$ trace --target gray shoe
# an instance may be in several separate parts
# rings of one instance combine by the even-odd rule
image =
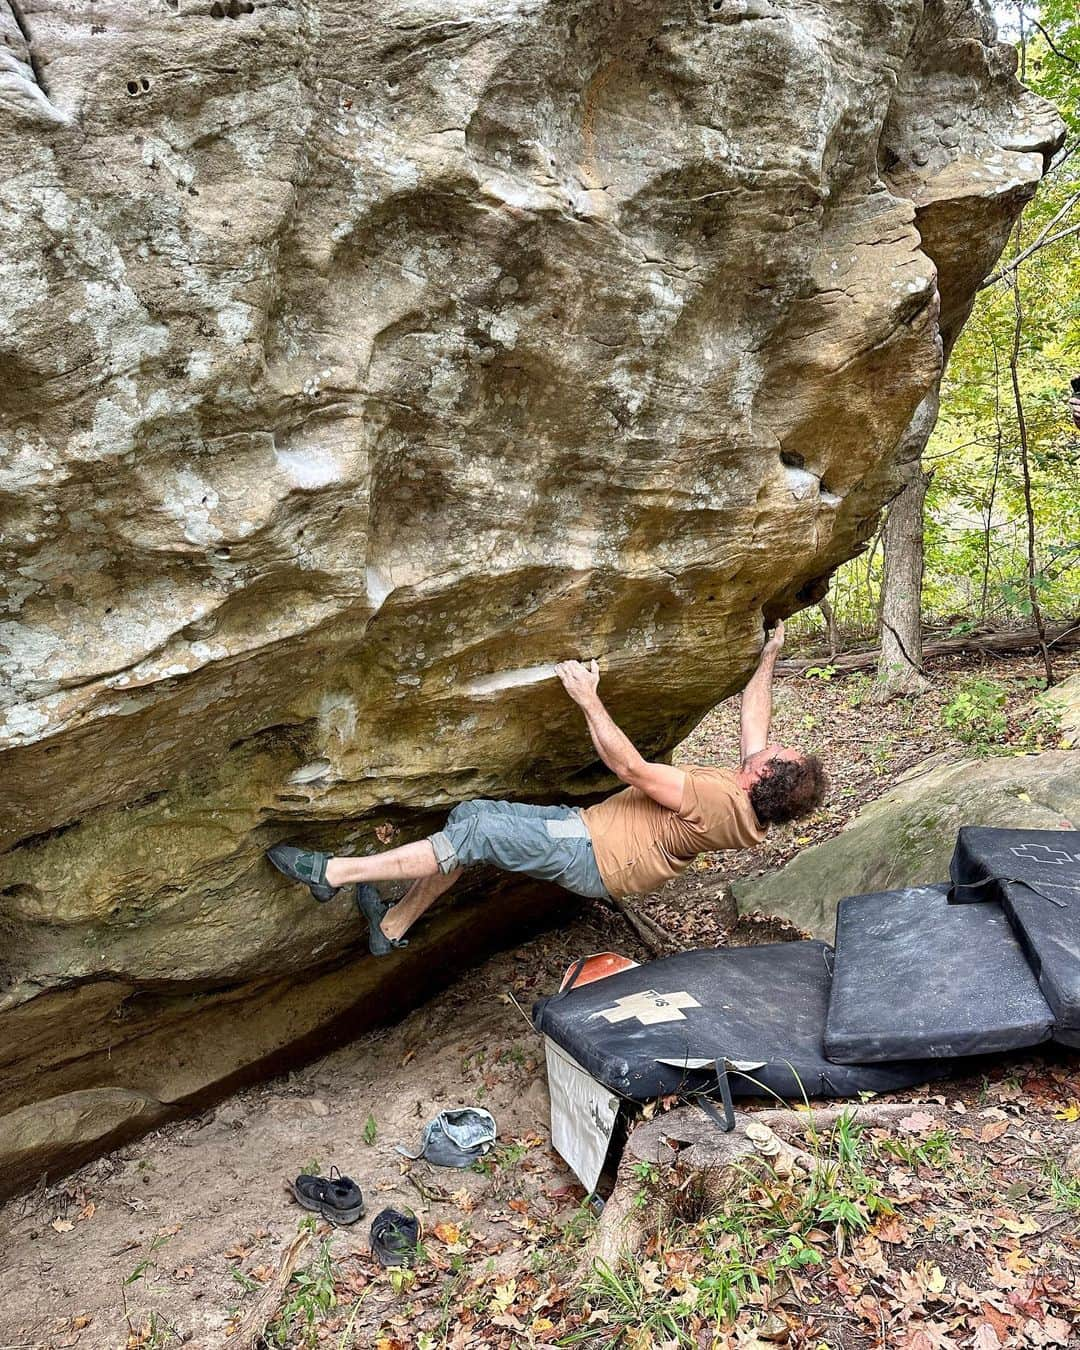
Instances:
[[[404,947],[409,944],[406,939],[392,939],[385,935],[381,928],[381,922],[387,911],[387,906],[383,904],[375,887],[370,884],[357,884],[355,893],[356,905],[361,916],[367,921],[369,933],[369,951],[376,956],[385,956],[395,949]]]
[[[303,850],[287,844],[277,844],[267,851],[267,858],[278,870],[291,879],[307,886],[316,901],[324,903],[332,899],[341,890],[326,883],[326,866],[333,855],[315,851]]]

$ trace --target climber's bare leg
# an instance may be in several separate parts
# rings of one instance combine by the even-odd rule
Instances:
[[[333,888],[353,883],[398,880],[416,880],[442,875],[431,842],[425,839],[370,856],[358,857],[332,857],[326,866],[325,882]]]
[[[464,869],[459,867],[446,874],[439,873],[417,880],[399,902],[393,905],[381,922],[380,926],[385,936],[394,940],[402,938],[415,922],[455,883]]]

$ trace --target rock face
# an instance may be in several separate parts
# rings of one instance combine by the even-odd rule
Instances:
[[[836,837],[801,852],[785,868],[764,878],[736,882],[733,887],[740,914],[758,911],[783,916],[821,940],[833,941],[837,902],[843,897],[946,881],[958,829],[965,824],[1038,829],[1077,829],[1080,818],[1080,751],[1066,750],[1028,756],[931,763],[904,776],[893,789],[861,811]]]
[[[388,975],[357,958],[357,928],[344,905],[317,912],[260,860],[282,836],[364,850],[387,821],[411,838],[466,795],[581,796],[603,785],[578,716],[552,678],[551,661],[568,654],[601,657],[611,706],[646,752],[659,753],[750,672],[765,616],[791,613],[863,542],[894,485],[893,453],[914,411],[936,388],[942,354],[1062,134],[1054,114],[1015,82],[1013,53],[994,44],[977,0],[834,0],[497,0],[145,0],[0,0],[0,206],[6,239],[0,269],[0,553],[4,568],[0,917],[5,972],[0,1017],[9,1181],[175,1109],[356,1008]],[[450,908],[459,963],[491,940]],[[43,1101],[54,1132],[47,1155],[24,1110]],[[502,939],[548,905],[522,891]]]

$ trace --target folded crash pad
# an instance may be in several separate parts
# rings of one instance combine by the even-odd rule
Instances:
[[[1055,1019],[1054,1040],[1080,1048],[1080,831],[1009,830],[969,826],[960,829],[950,869],[953,886],[949,899],[955,904],[999,900],[1008,916],[1034,970]]]
[[[689,951],[662,958],[538,1001],[533,1008],[533,1024],[566,1052],[600,1084],[633,1101],[646,1101],[662,1095],[707,1093],[717,1085],[715,1061],[732,1060],[739,1068],[729,1076],[733,1095],[845,1097],[864,1091],[886,1091],[919,1083],[944,1072],[940,1062],[897,1062],[873,1065],[835,1065],[824,1057],[823,1042],[834,952],[826,943],[806,941],[752,947]]]
[[[975,1055],[1030,1046],[1050,1038],[1054,1017],[1000,903],[949,905],[946,885],[862,895],[841,900],[837,911],[835,964],[824,1042],[829,1060],[857,1063]]]

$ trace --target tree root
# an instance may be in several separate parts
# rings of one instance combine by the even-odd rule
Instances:
[[[887,1126],[916,1110],[934,1110],[908,1101],[817,1106],[810,1112],[781,1108],[752,1112],[736,1111],[736,1129],[724,1134],[703,1111],[685,1106],[639,1124],[629,1135],[613,1190],[593,1234],[580,1255],[572,1278],[575,1284],[586,1282],[600,1264],[615,1269],[622,1260],[635,1261],[650,1232],[691,1209],[705,1212],[720,1205],[729,1191],[744,1184],[748,1170],[790,1177],[809,1175],[822,1166],[821,1158],[796,1141],[808,1131],[820,1133],[829,1129],[845,1114],[864,1126]],[[644,1164],[661,1169],[674,1168],[682,1181],[661,1194],[650,1193],[634,1170]]]
[[[597,1266],[607,1266],[614,1270],[624,1258],[632,1260],[645,1242],[649,1230],[648,1209],[639,1202],[640,1183],[632,1174],[635,1159],[626,1151],[620,1163],[614,1188],[602,1211],[596,1228],[587,1242],[578,1260],[570,1283],[579,1287],[591,1278]]]
[[[609,906],[619,913],[654,957],[665,955],[681,946],[674,936],[648,916],[640,912],[621,898],[611,897]]]
[[[242,1350],[253,1350],[261,1341],[268,1325],[279,1308],[294,1272],[311,1240],[311,1233],[304,1231],[299,1233],[285,1250],[274,1278],[259,1295],[229,1341],[229,1345]]]

